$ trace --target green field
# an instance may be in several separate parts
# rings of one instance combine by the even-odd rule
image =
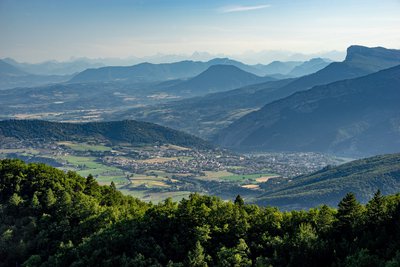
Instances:
[[[102,152],[107,151],[111,151],[111,147],[109,147],[102,145],[94,145],[83,143],[64,142],[60,142],[57,144],[62,145],[64,145],[76,151],[98,151]]]
[[[86,177],[90,174],[96,177],[99,182],[104,184],[112,182],[120,184],[126,183],[129,181],[125,177],[125,172],[119,168],[108,166],[99,162],[96,162],[96,157],[88,157],[70,156],[71,155],[60,158],[60,160],[65,160],[76,169],[77,173],[82,176]]]

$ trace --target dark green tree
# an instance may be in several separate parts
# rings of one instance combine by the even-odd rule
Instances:
[[[240,195],[236,195],[238,196],[235,198],[234,204],[239,206],[243,206],[244,205],[244,201],[242,197]]]
[[[377,190],[373,197],[368,203],[366,206],[366,212],[367,220],[375,224],[378,224],[385,220],[385,217],[387,213],[386,208],[385,202],[380,190]]]
[[[360,220],[362,215],[362,208],[360,204],[353,193],[347,193],[345,197],[340,201],[338,205],[337,220],[337,227],[341,230],[349,230],[353,229]]]
[[[99,196],[100,191],[99,190],[99,186],[96,180],[93,176],[92,174],[89,174],[86,179],[84,191],[84,193],[93,196]]]

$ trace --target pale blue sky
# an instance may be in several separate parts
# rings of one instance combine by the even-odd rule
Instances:
[[[221,53],[229,55],[241,54],[247,51],[283,50],[307,53],[335,50],[343,51],[351,44],[400,48],[400,0],[258,0],[239,0],[235,1],[217,0],[74,0],[0,0],[0,57],[11,57],[24,61],[36,62],[51,59],[65,60],[71,57],[108,57],[149,56],[157,53],[170,54],[190,54],[196,51],[206,51],[214,54]]]

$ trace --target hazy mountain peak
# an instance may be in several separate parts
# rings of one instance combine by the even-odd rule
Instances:
[[[215,58],[208,61],[207,63],[214,65],[218,64],[222,65],[220,64],[226,64],[239,63],[239,62],[226,57],[224,58]]]
[[[399,60],[400,58],[400,50],[393,49],[389,49],[382,47],[371,47],[373,48],[357,45],[351,45],[347,50],[347,55],[345,61],[351,61],[361,56],[364,57],[374,57],[379,58],[382,60],[388,60],[392,61]]]
[[[326,58],[316,57],[318,58],[313,58],[308,61],[305,62],[314,62],[312,63],[317,62],[332,62],[332,60]]]
[[[314,73],[324,68],[329,65],[332,61],[328,59],[318,58],[313,58],[299,65],[294,67],[288,74],[289,76],[298,77]]]
[[[12,65],[8,63],[4,60],[0,60],[0,74],[7,75],[14,75],[12,76],[19,75],[25,75],[28,74],[24,72]]]
[[[261,77],[246,71],[234,65],[227,65],[219,64],[217,65],[212,65],[198,75],[188,80],[169,88],[168,92],[173,92],[180,95],[184,94],[197,95],[205,95],[203,94],[229,90],[252,84],[260,83],[266,81],[272,80],[272,78],[266,77]]]
[[[205,72],[225,71],[230,71],[245,72],[245,71],[233,65],[221,64],[216,64],[218,65],[213,65],[208,68]]]

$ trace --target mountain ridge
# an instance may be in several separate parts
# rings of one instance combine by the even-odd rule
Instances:
[[[351,61],[348,57],[347,61],[331,63],[323,69],[315,73],[291,80],[287,79],[280,82],[269,82],[257,85],[247,86],[242,88],[216,94],[212,94],[199,98],[187,99],[160,106],[153,106],[133,109],[125,111],[121,114],[124,118],[132,118],[160,123],[167,126],[182,128],[186,131],[200,136],[206,138],[212,138],[217,131],[250,112],[254,111],[271,102],[287,97],[296,92],[306,90],[311,87],[345,79],[359,77],[372,72],[352,65]],[[359,53],[365,54],[364,61],[368,62],[368,53],[374,54],[375,48],[362,47],[361,52],[355,48],[359,46],[351,46],[348,50],[351,55],[350,58]],[[400,50],[379,48],[379,54],[388,54],[384,58],[400,55]],[[393,60],[389,59],[388,61],[384,60],[378,67],[374,64],[377,71],[381,70],[381,66],[391,65],[397,62],[397,59]],[[198,118],[200,115],[203,129],[194,124],[195,120],[192,118]],[[212,101],[213,105],[208,105],[205,100]],[[378,61],[374,56],[371,61]],[[218,111],[215,106],[221,107]],[[183,118],[187,115],[187,119]],[[117,116],[121,115],[119,112]],[[225,100],[223,94],[225,94]]]
[[[244,70],[245,71],[260,74],[259,70],[248,65],[246,65],[240,62],[225,58],[216,58],[205,62],[188,60],[171,63],[167,63],[155,64],[146,62],[130,66],[103,67],[96,69],[88,69],[78,74],[71,79],[70,82],[91,82],[119,80],[132,81],[160,81],[174,79],[183,79],[193,77],[204,71],[208,68],[213,65],[225,64],[234,65]]]
[[[396,152],[400,150],[400,133],[396,129],[398,123],[396,119],[400,112],[397,103],[400,99],[400,65],[365,76],[314,87],[309,90],[298,92],[288,97],[268,104],[256,112],[249,113],[220,132],[216,139],[219,144],[232,148],[251,149],[261,149],[283,151],[314,151],[353,155],[366,155]],[[374,140],[371,145],[367,143]],[[379,136],[383,137],[376,140]]]
[[[85,141],[96,140],[96,142],[102,141],[114,143],[124,142],[128,142],[132,144],[151,144],[162,143],[199,148],[211,148],[212,146],[205,141],[197,137],[175,130],[155,124],[130,120],[120,121],[100,122],[78,123],[67,123],[53,122],[38,120],[6,120],[0,122],[0,136],[14,138],[18,140],[36,140],[47,139],[55,141]]]
[[[287,74],[288,76],[299,77],[311,74],[316,72],[324,68],[332,62],[331,60],[319,58],[313,58],[309,60],[302,63],[302,64],[295,67]]]

